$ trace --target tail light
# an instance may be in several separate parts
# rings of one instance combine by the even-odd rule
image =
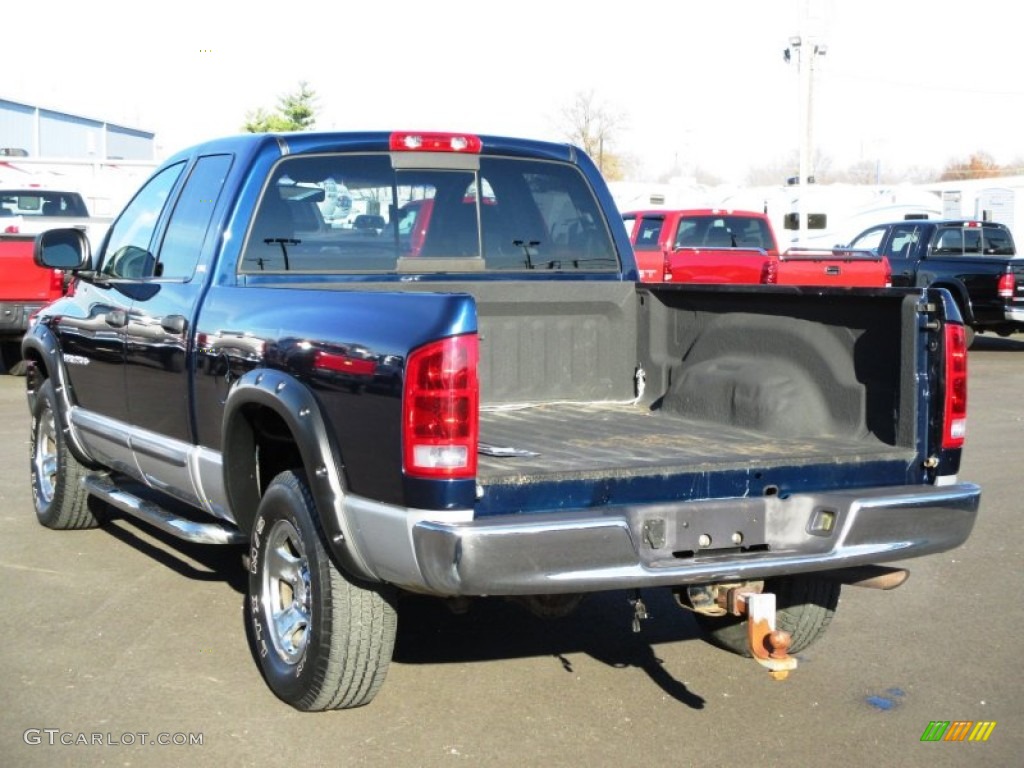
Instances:
[[[52,269],[51,271],[49,291],[51,296],[59,296],[65,294],[64,272],[58,269]]]
[[[663,265],[663,282],[672,282],[673,277],[670,256],[667,252],[664,256]]]
[[[999,278],[997,290],[1000,297],[1009,299],[1013,298],[1016,285],[1015,277],[1008,265],[1006,272]]]
[[[18,226],[12,224],[4,228],[3,232],[6,234],[18,234],[20,230]]]
[[[959,448],[963,446],[966,430],[967,392],[967,349],[965,329],[963,325],[946,323],[944,331],[945,371],[943,431],[942,448],[947,449]]]
[[[413,352],[407,361],[403,403],[403,450],[405,472],[412,476],[435,478],[470,478],[476,476],[479,426],[478,339],[476,333],[452,337],[429,344]]]
[[[391,151],[419,151],[442,152],[480,153],[482,148],[482,141],[478,136],[467,134],[459,134],[436,132],[395,132],[390,135],[389,146]]]
[[[884,281],[884,287],[892,287],[892,273],[891,262],[887,257],[883,256],[882,259],[883,263]]]
[[[760,282],[763,284],[776,284],[778,281],[778,260],[769,257],[762,266]]]

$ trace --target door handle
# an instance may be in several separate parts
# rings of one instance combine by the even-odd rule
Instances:
[[[127,324],[127,315],[126,311],[118,309],[119,310],[112,310],[105,315],[105,321],[107,325],[117,328],[125,327]]]
[[[160,323],[162,329],[168,333],[180,335],[184,333],[187,328],[187,319],[181,315],[171,315],[161,318]]]

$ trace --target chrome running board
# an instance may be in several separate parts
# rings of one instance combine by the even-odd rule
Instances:
[[[242,544],[248,539],[241,531],[229,525],[216,522],[202,523],[179,516],[151,501],[140,498],[122,489],[105,475],[91,475],[82,479],[82,483],[89,493],[108,503],[120,511],[146,522],[177,538],[196,543],[226,545]]]

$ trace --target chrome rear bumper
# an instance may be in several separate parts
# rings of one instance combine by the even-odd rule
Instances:
[[[961,483],[939,487],[927,486],[892,487],[812,494],[626,506],[562,513],[528,514],[469,519],[468,512],[434,513],[386,507],[363,499],[345,498],[344,510],[358,535],[354,542],[379,579],[438,595],[489,595],[554,594],[753,579],[899,560],[945,551],[961,545],[971,532],[980,502],[980,487]]]

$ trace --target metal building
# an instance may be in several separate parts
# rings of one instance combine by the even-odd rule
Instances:
[[[98,119],[76,115],[57,110],[0,98],[0,156],[15,157],[77,159],[95,162],[115,160],[134,161],[153,161],[155,157],[155,133]]]

